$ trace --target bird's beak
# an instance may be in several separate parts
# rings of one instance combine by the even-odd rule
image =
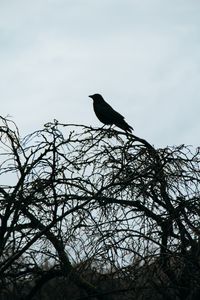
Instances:
[[[87,97],[94,98],[92,97],[94,96],[90,95]]]

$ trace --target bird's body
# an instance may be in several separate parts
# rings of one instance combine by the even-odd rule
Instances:
[[[126,131],[127,131],[131,132],[133,129],[124,119],[124,117],[112,108],[103,98],[100,94],[96,94],[89,96],[89,97],[93,99],[93,103],[94,111],[97,117],[103,124],[108,125],[113,125],[113,124],[122,129]]]

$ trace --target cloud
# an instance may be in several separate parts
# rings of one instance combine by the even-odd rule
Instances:
[[[64,122],[78,122],[96,126],[100,125],[92,111],[91,103],[87,98],[88,94],[98,92],[102,93],[108,101],[126,117],[127,121],[132,120],[132,124],[138,134],[158,145],[182,143],[197,144],[197,133],[199,129],[197,113],[199,109],[199,77],[200,43],[199,39],[200,23],[198,14],[200,3],[194,0],[188,1],[172,0],[164,2],[160,0],[144,1],[133,0],[117,1],[92,1],[88,0],[80,1],[49,0],[43,1],[13,1],[1,1],[0,8],[0,42],[1,48],[0,65],[0,95],[2,100],[1,115],[11,114],[19,125],[23,132],[27,133],[40,127],[44,123],[55,118]]]

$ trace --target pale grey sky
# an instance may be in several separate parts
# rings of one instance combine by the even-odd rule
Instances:
[[[91,125],[95,127],[102,126],[93,113],[92,102],[88,95],[99,92],[118,111],[125,116],[126,120],[135,130],[135,134],[160,147],[185,143],[199,146],[200,74],[200,1],[195,0],[50,0],[0,0],[0,78],[1,116],[11,115],[24,135],[42,127],[44,123],[51,121],[55,118],[61,122]]]

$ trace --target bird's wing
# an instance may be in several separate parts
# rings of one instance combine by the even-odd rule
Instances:
[[[94,100],[94,110],[97,116],[102,123],[107,124],[114,124],[117,122],[123,121],[124,119],[124,117],[113,109],[106,101],[96,102]]]
[[[109,114],[110,118],[119,119],[124,119],[124,116],[123,116],[112,108],[107,102],[106,105],[103,107],[102,107],[104,111],[106,111],[107,114]]]

